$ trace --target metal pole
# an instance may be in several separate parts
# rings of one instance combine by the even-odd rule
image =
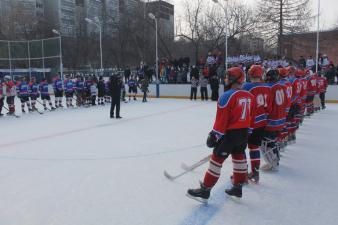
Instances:
[[[320,22],[320,0],[318,0],[318,11],[317,26],[317,33],[316,48],[316,74],[318,73],[318,69],[319,57],[319,32],[320,24],[319,26]]]
[[[60,71],[62,83],[63,83],[64,79],[63,74],[63,63],[62,59],[63,61],[62,56],[62,38],[61,33],[60,31],[59,39],[60,55]]]
[[[9,63],[10,71],[10,75],[12,78],[13,80],[12,71],[12,67],[11,58],[11,54],[10,41],[8,41],[8,51]]]
[[[42,49],[41,47],[42,51],[42,55],[43,69],[44,78],[46,78],[45,71],[45,65],[44,50],[44,41],[43,39],[41,43],[42,45]]]
[[[28,49],[28,57],[29,67],[29,71],[30,81],[31,79],[31,64],[30,49],[30,41],[27,41]]]
[[[225,14],[226,18],[225,31],[225,71],[229,70],[228,69],[228,36],[227,38],[228,34],[228,0],[226,0],[226,7]]]
[[[160,93],[159,86],[159,73],[158,69],[159,71],[158,64],[158,22],[156,17],[155,19],[155,24],[156,36],[155,34],[156,42],[156,80],[157,78],[156,87],[156,96],[158,99],[160,94],[159,91]]]
[[[102,26],[101,25],[99,26],[100,32],[100,54],[101,68],[101,75],[103,75],[103,63],[102,48]]]

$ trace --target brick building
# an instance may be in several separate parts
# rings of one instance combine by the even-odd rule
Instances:
[[[298,60],[300,56],[304,56],[306,58],[309,56],[313,56],[315,59],[316,51],[316,42],[317,32],[308,32],[310,33],[291,34],[283,36],[283,52],[285,56],[289,59]],[[331,30],[329,31],[324,31],[320,32],[319,37],[319,54],[326,54],[334,63],[336,66],[338,63],[338,30]]]

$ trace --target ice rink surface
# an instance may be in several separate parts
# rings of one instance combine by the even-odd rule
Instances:
[[[77,109],[63,109],[52,112],[27,114],[18,119],[5,117],[0,119],[0,225],[207,225],[236,225],[240,224],[271,225],[336,225],[338,220],[338,157],[337,141],[338,133],[338,105],[328,105],[327,109],[306,120],[298,133],[296,144],[288,147],[281,160],[279,172],[262,172],[260,184],[244,186],[242,199],[235,200],[226,196],[224,189],[230,185],[229,177],[232,171],[231,158],[225,162],[220,180],[213,190],[207,206],[185,197],[187,188],[195,188],[203,177],[207,164],[174,181],[170,181],[162,175],[165,169],[170,173],[175,174],[182,171],[180,167],[182,161],[190,165],[208,155],[212,151],[205,146],[206,137],[213,124],[216,108],[215,103],[185,100],[158,100],[150,99],[149,103],[133,102],[122,105],[121,112],[122,120],[109,119],[109,106]]]

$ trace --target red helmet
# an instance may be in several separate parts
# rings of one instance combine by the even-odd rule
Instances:
[[[238,67],[233,67],[227,70],[227,77],[230,83],[237,83],[242,84],[244,81],[245,75],[242,69]]]
[[[248,73],[249,73],[249,76],[253,78],[262,78],[263,74],[263,70],[262,66],[258,65],[252,65]]]
[[[296,71],[295,67],[291,66],[290,66],[286,68],[288,72],[289,77],[290,75],[293,76],[295,75]]]
[[[279,75],[280,77],[284,78],[288,76],[288,70],[285,68],[280,68],[278,69]]]
[[[296,77],[304,77],[305,75],[305,71],[303,70],[297,70],[295,74]]]

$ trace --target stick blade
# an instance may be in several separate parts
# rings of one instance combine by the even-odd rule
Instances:
[[[184,163],[182,163],[181,166],[182,169],[186,171],[188,171],[192,169],[187,165]]]
[[[172,181],[176,178],[171,175],[165,170],[164,171],[164,176],[168,179]]]

